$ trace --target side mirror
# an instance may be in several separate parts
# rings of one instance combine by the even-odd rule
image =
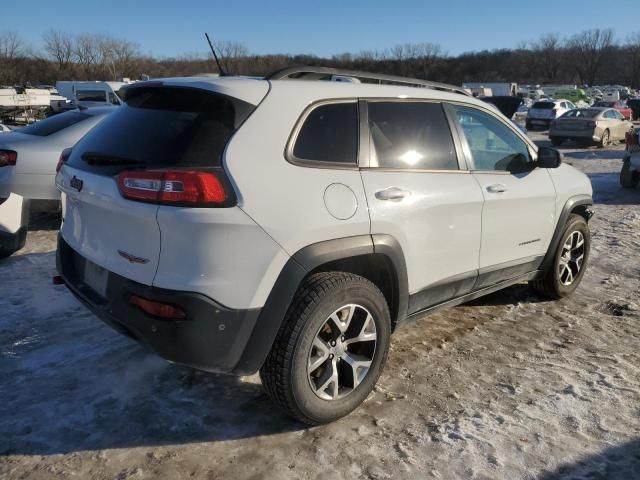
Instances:
[[[536,163],[539,168],[558,168],[562,163],[562,154],[556,149],[548,147],[539,147],[538,152],[538,157]]]

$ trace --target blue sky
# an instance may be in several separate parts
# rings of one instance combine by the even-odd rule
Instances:
[[[189,0],[176,1],[154,0],[115,0],[100,2],[92,0],[2,0],[0,30],[16,30],[34,48],[40,48],[42,33],[53,27],[73,33],[104,33],[134,41],[140,45],[142,52],[160,56],[173,56],[185,53],[204,53],[208,50],[202,33],[207,30],[214,39],[235,40],[241,42],[253,53],[308,53],[324,56],[341,53],[385,48],[401,43],[431,42],[440,44],[446,53],[454,55],[467,51],[513,47],[523,41],[535,40],[541,33],[554,32],[569,35],[588,28],[615,28],[618,39],[624,40],[627,35],[640,29],[637,19],[640,12],[638,0],[617,0],[613,11],[603,8],[603,4],[584,0],[491,1],[439,0],[435,2],[391,0],[384,1],[336,0],[307,1]]]

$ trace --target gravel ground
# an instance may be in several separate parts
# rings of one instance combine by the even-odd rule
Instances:
[[[0,478],[210,479],[285,478],[324,479],[356,478],[597,479],[640,479],[640,367],[639,303],[640,191],[624,191],[617,185],[623,147],[606,150],[564,148],[567,160],[590,175],[595,191],[592,258],[582,285],[572,297],[558,302],[543,301],[521,284],[466,305],[442,311],[409,324],[395,333],[388,363],[378,385],[364,405],[347,418],[327,426],[308,428],[292,421],[271,406],[256,377],[232,378],[199,372],[166,363],[102,324],[61,287],[53,285],[56,217],[37,218],[24,251],[0,263],[2,290],[0,303]]]

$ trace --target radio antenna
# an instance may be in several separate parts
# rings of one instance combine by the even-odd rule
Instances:
[[[205,36],[208,42],[220,74],[220,76],[226,76],[227,74],[222,67],[219,60],[211,41],[209,37],[208,33],[205,32]]]

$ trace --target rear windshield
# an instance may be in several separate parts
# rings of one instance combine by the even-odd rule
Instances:
[[[536,109],[552,109],[555,107],[555,103],[551,102],[535,102],[531,108]]]
[[[594,103],[594,106],[597,107],[601,107],[610,108],[615,106],[615,102],[597,101],[599,102]]]
[[[37,136],[48,136],[82,121],[90,117],[90,115],[83,113],[74,111],[70,111],[50,117],[15,131],[20,133]]]
[[[111,175],[124,168],[209,167],[219,167],[226,144],[235,131],[254,109],[253,105],[231,97],[198,89],[174,87],[137,87],[129,90],[126,94],[125,106],[119,107],[76,145],[68,162],[71,167]]]
[[[594,109],[575,109],[569,111],[564,114],[561,118],[593,118],[599,114],[602,110]]]

